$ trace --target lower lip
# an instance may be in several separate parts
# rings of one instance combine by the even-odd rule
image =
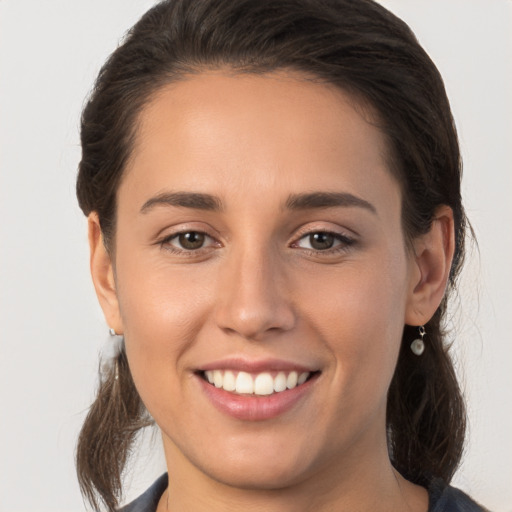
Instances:
[[[232,417],[240,420],[251,421],[261,421],[275,418],[289,410],[305,397],[317,380],[318,374],[314,374],[310,379],[303,384],[292,389],[266,396],[248,395],[239,395],[214,386],[205,381],[201,376],[197,376],[203,390],[210,401],[219,411]]]

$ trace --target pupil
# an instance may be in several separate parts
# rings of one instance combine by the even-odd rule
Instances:
[[[196,249],[201,248],[204,242],[205,235],[201,233],[195,232],[190,232],[186,233],[179,234],[179,241],[181,246],[186,249]]]
[[[315,249],[320,250],[324,250],[329,249],[333,246],[334,242],[334,236],[329,233],[315,233],[310,236],[310,245]]]

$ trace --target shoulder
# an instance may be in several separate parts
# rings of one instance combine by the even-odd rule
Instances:
[[[437,479],[432,482],[429,488],[429,512],[489,512],[488,510],[478,504],[462,491],[448,485],[443,480]]]
[[[154,482],[154,484],[135,500],[130,503],[119,510],[119,512],[155,512],[157,508],[158,503],[168,484],[168,478],[166,473]]]

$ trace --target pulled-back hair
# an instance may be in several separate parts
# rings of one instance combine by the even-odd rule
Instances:
[[[84,213],[97,212],[107,249],[115,254],[116,193],[132,148],[140,112],[162,86],[203,70],[227,68],[236,73],[264,73],[285,69],[297,71],[314,80],[334,84],[372,108],[378,126],[387,138],[389,170],[396,178],[402,190],[402,222],[405,238],[409,241],[429,231],[438,206],[447,205],[454,211],[455,250],[446,297],[426,326],[428,347],[420,358],[413,355],[409,347],[418,330],[405,326],[396,370],[388,393],[387,416],[388,447],[392,463],[405,478],[426,487],[432,478],[440,477],[449,482],[458,465],[462,453],[465,429],[465,407],[448,352],[444,319],[448,294],[454,287],[463,260],[466,220],[460,197],[461,163],[458,142],[448,101],[439,72],[406,24],[372,0],[167,0],[150,9],[130,31],[102,69],[82,116],[81,132],[82,154],[77,183],[78,202]],[[150,421],[132,380],[124,351],[118,358],[119,379],[115,381],[113,372],[101,381],[97,396],[82,429],[77,448],[77,469],[82,492],[97,511],[102,502],[111,511],[117,507],[122,491],[122,473],[136,433]]]

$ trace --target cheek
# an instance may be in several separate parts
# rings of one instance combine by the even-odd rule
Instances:
[[[118,295],[123,326],[127,354],[132,374],[141,397],[151,411],[151,404],[159,398],[154,390],[173,389],[178,385],[178,381],[184,374],[183,354],[193,345],[204,322],[209,308],[211,291],[209,286],[206,286],[204,277],[184,269],[177,271],[168,266],[153,264],[146,259],[132,254],[130,258],[119,258],[117,268]]]
[[[194,287],[189,280],[185,283],[181,283],[179,279],[168,279],[162,274],[145,275],[141,274],[139,278],[128,278],[125,285],[119,287],[120,307],[126,338],[135,340],[142,350],[151,350],[151,346],[157,349],[159,341],[167,340],[166,346],[173,350],[177,349],[181,343],[186,343],[189,336],[193,334],[201,317],[201,296],[194,292]]]
[[[317,278],[306,285],[299,301],[308,305],[304,312],[309,324],[332,355],[333,380],[343,392],[345,399],[353,403],[363,400],[382,400],[385,396],[394,371],[401,341],[404,323],[406,298],[406,270],[405,259],[380,258],[375,260],[374,264],[361,265],[354,263],[330,272],[329,278],[321,279]]]
[[[207,276],[208,268],[199,273],[194,265],[173,265],[166,261],[165,255],[150,249],[133,249],[134,242],[127,251],[116,259],[116,272],[119,304],[126,336],[136,335],[138,343],[153,343],[150,333],[159,333],[169,336],[169,325],[176,334],[190,331],[194,329],[202,315],[202,308],[209,293]]]

